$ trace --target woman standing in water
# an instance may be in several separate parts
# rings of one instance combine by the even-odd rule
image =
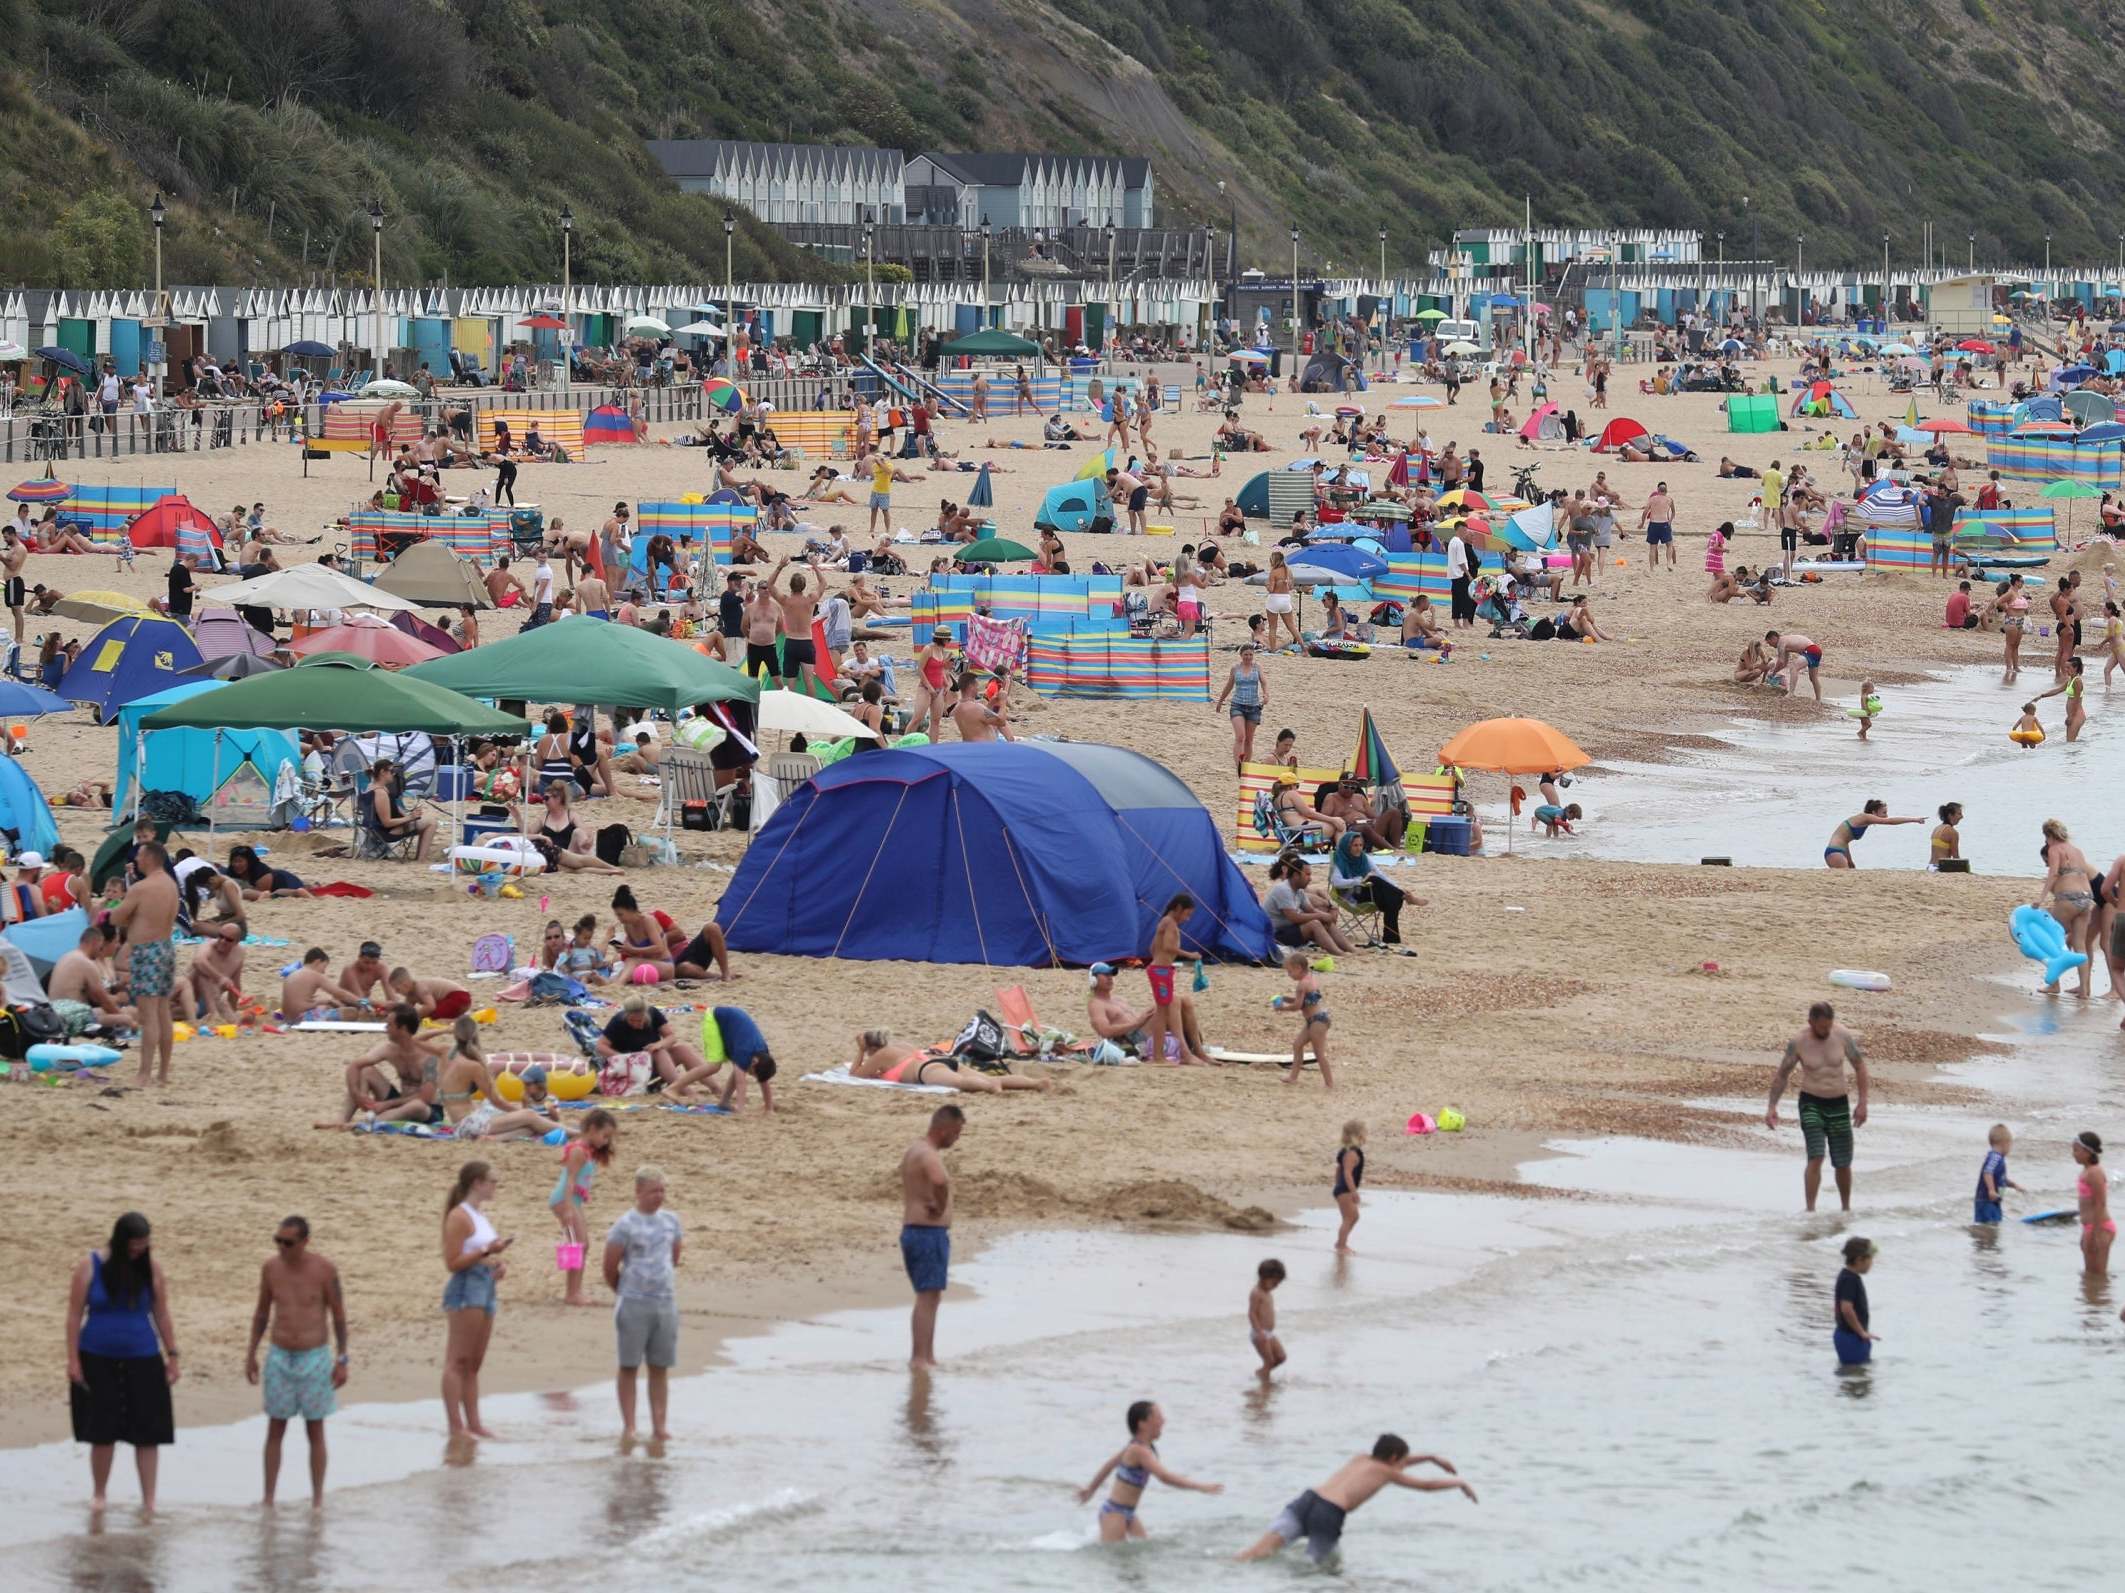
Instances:
[[[2095,955],[2099,949],[2089,944],[2094,917],[2096,876],[2079,847],[2073,844],[2062,821],[2047,818],[2042,827],[2044,843],[2041,853],[2048,865],[2047,876],[2033,905],[2041,910],[2047,908],[2064,930],[2067,947]],[[2086,960],[2081,965],[2078,995],[2085,1000],[2091,993],[2091,967]]]
[[[1824,850],[1825,864],[1832,869],[1850,869],[1856,867],[1850,850],[1871,827],[1878,825],[1901,825],[1923,823],[1922,817],[1892,817],[1888,815],[1886,801],[1874,798],[1866,803],[1861,813],[1847,818],[1834,831]]]
[[[462,1165],[447,1201],[442,1233],[442,1250],[448,1278],[442,1301],[447,1323],[446,1355],[441,1386],[451,1436],[492,1437],[481,1423],[478,1410],[478,1378],[493,1328],[498,1284],[507,1269],[500,1256],[513,1240],[498,1235],[482,1209],[499,1187],[488,1162],[475,1160]]]
[[[2095,1132],[2085,1131],[2077,1136],[2070,1150],[2078,1169],[2076,1191],[2082,1235],[2081,1245],[2085,1272],[2092,1276],[2107,1276],[2109,1256],[2117,1233],[2117,1222],[2108,1212],[2108,1179],[2101,1165],[2102,1141]]]
[[[1125,1418],[1131,1438],[1077,1495],[1080,1504],[1088,1502],[1111,1473],[1114,1477],[1114,1489],[1101,1506],[1098,1520],[1101,1543],[1109,1544],[1148,1536],[1136,1514],[1146,1485],[1154,1477],[1172,1487],[1212,1494],[1222,1493],[1222,1484],[1200,1483],[1165,1470],[1157,1457],[1156,1442],[1163,1432],[1163,1412],[1155,1402],[1140,1400],[1129,1405]]]
[[[2037,701],[2056,695],[2064,695],[2066,702],[2066,738],[2069,743],[2076,742],[2087,718],[2084,705],[2084,662],[2078,655],[2067,659],[2065,677],[2050,690],[2038,694]]]
[[[73,1273],[67,1307],[67,1365],[74,1439],[91,1447],[92,1513],[105,1510],[109,1476],[119,1442],[134,1446],[143,1512],[155,1510],[160,1448],[175,1441],[171,1386],[179,1379],[179,1357],[169,1310],[168,1286],[160,1262],[151,1254],[149,1221],[131,1211],[116,1220],[107,1246],[84,1257]]]
[[[2011,683],[2018,677],[2020,648],[2026,628],[2030,599],[2021,575],[2010,576],[2008,584],[2000,593],[1997,600],[2004,643],[2004,683]]]

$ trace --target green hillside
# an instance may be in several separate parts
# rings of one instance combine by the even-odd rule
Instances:
[[[1744,194],[1774,259],[1805,231],[1811,264],[1877,261],[1885,225],[1908,260],[1924,220],[1954,246],[1976,230],[1980,256],[2040,258],[2047,230],[2059,261],[2113,258],[2125,162],[2094,64],[2125,44],[2125,20],[2098,0],[1484,0],[580,0],[0,0],[11,66],[0,74],[0,188],[17,223],[0,235],[0,281],[85,287],[145,281],[152,247],[144,205],[157,188],[173,197],[166,280],[366,279],[371,195],[384,203],[387,277],[471,284],[559,277],[561,205],[573,208],[577,276],[605,280],[718,279],[724,268],[719,202],[675,194],[641,150],[643,138],[698,136],[872,142],[913,149],[1045,148],[1150,154],[1156,164],[1163,222],[1224,222],[1226,179],[1249,258],[1278,261],[1296,220],[1312,262],[1370,263],[1380,225],[1404,265],[1459,225],[1516,223],[1526,193],[1543,222],[1726,229],[1729,257],[1745,252]],[[826,271],[748,221],[739,239],[740,276]]]

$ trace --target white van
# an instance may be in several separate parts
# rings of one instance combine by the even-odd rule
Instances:
[[[1480,326],[1475,321],[1446,319],[1434,323],[1434,332],[1443,345],[1464,340],[1480,347],[1487,346],[1488,340]]]

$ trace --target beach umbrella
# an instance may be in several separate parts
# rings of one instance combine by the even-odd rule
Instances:
[[[2115,403],[2110,397],[2100,392],[2089,390],[2077,390],[2063,395],[2063,410],[2084,425],[2115,419]]]
[[[313,632],[290,643],[289,650],[303,656],[329,652],[351,654],[360,659],[386,667],[403,667],[445,656],[443,651],[384,622],[363,618]]]
[[[254,675],[269,673],[284,667],[267,658],[246,652],[236,652],[208,660],[199,665],[179,672],[173,679],[172,685],[210,680],[223,681],[241,680]]]
[[[410,400],[419,398],[418,391],[410,384],[394,379],[376,379],[361,387],[358,396],[367,398],[401,399]]]
[[[1424,408],[1435,407],[1443,407],[1443,400],[1429,395],[1415,395],[1398,398],[1392,401],[1392,407]]]
[[[1399,770],[1387,749],[1368,706],[1362,708],[1357,743],[1348,767],[1350,775],[1368,786],[1385,786],[1399,782]]]
[[[115,591],[96,590],[69,594],[58,601],[52,611],[56,615],[99,625],[103,625],[120,618],[150,616],[152,612],[145,600]]]
[[[966,502],[968,507],[993,507],[993,487],[989,464],[985,461],[981,467],[976,480],[969,492]]]
[[[1230,361],[1241,363],[1268,363],[1268,356],[1258,351],[1252,350],[1235,350],[1227,356]]]
[[[1989,341],[1977,338],[1967,338],[1958,342],[1954,346],[1957,351],[1986,354],[1997,352],[1996,345]]]
[[[69,701],[36,685],[0,676],[0,716],[34,716],[63,711],[71,706]]]
[[[672,335],[677,336],[715,339],[720,340],[727,335],[723,327],[703,318],[674,328]]]
[[[46,476],[19,483],[5,494],[8,499],[24,503],[45,504],[62,502],[73,495],[76,490],[73,485],[56,479],[49,465]]]
[[[646,315],[640,315],[629,319],[625,324],[625,330],[629,335],[640,336],[662,336],[669,335],[671,331],[669,324],[657,317]]]
[[[92,368],[88,360],[74,351],[56,346],[46,346],[36,349],[36,358],[46,361],[85,377],[92,375]]]
[[[706,379],[703,385],[704,398],[712,406],[727,413],[735,412],[747,402],[746,394],[738,384],[726,377],[717,376]]]
[[[2102,495],[2098,489],[2084,482],[2070,479],[2062,479],[2051,482],[2039,490],[2038,496],[2042,499],[2068,501],[2067,534],[2071,540],[2074,514],[2073,503],[2078,500],[2098,498]]]
[[[316,340],[300,340],[285,346],[281,352],[286,355],[307,358],[329,358],[336,352],[332,347]]]
[[[1002,538],[986,538],[969,544],[959,551],[957,558],[960,563],[992,563],[1026,561],[1037,557],[1037,553],[1017,542]]]
[[[539,330],[566,330],[567,323],[558,317],[545,313],[540,313],[519,321],[518,326]]]
[[[0,339],[0,362],[10,363],[19,362],[27,358],[27,350],[20,344],[11,339]]]
[[[1962,422],[1951,418],[1942,417],[1925,419],[1917,422],[1911,429],[1936,435],[1955,434],[1974,434],[1973,429]]]
[[[1435,308],[1428,308],[1417,312],[1413,315],[1412,319],[1434,322],[1448,318],[1446,312]]]
[[[1491,500],[1475,490],[1463,488],[1450,491],[1436,500],[1438,508],[1490,509],[1495,506]]]
[[[1457,767],[1504,774],[1535,776],[1574,769],[1591,762],[1591,758],[1568,737],[1542,721],[1520,718],[1500,718],[1477,722],[1461,730],[1440,749],[1440,762]],[[1507,832],[1509,853],[1512,847],[1512,818],[1508,796]]]
[[[1444,352],[1450,355],[1461,356],[1472,355],[1480,352],[1477,346],[1465,340],[1459,340],[1445,346]]]
[[[2025,422],[2015,427],[2013,432],[2017,435],[2040,434],[2065,434],[2073,432],[2073,427],[2062,420],[2039,419]]]
[[[756,723],[759,730],[803,734],[810,738],[872,737],[876,732],[841,708],[803,692],[785,689],[762,691],[758,702]]]
[[[1882,346],[1880,350],[1881,354],[1896,356],[1909,356],[1916,352],[1910,345],[1900,342],[1894,342]]]
[[[1305,546],[1291,553],[1287,563],[1294,573],[1309,570],[1332,576],[1339,581],[1364,582],[1386,573],[1389,568],[1384,558],[1348,543],[1330,542]]]

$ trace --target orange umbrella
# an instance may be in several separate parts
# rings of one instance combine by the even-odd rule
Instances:
[[[1949,418],[1931,418],[1919,421],[1914,429],[1936,435],[1953,434],[1975,434],[1972,428],[1959,421]]]
[[[1501,718],[1482,721],[1465,728],[1441,748],[1440,761],[1465,768],[1515,775],[1534,775],[1571,770],[1588,764],[1592,759],[1568,737],[1541,721],[1518,718]]]

